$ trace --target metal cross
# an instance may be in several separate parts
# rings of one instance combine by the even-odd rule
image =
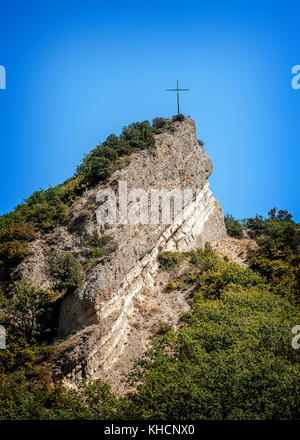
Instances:
[[[179,92],[182,91],[188,91],[191,89],[179,89],[178,86],[178,79],[177,81],[177,88],[175,89],[165,89],[168,91],[176,91],[177,93],[177,104],[178,114],[180,113],[179,110]]]

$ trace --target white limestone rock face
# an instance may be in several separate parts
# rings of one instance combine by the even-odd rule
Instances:
[[[159,272],[157,257],[159,251],[186,251],[205,246],[206,243],[214,244],[219,237],[225,234],[224,216],[219,203],[213,196],[209,187],[208,179],[213,169],[211,161],[198,142],[194,121],[189,118],[184,121],[172,123],[174,129],[155,136],[156,140],[155,149],[136,152],[131,158],[130,164],[114,174],[105,184],[106,188],[118,189],[118,181],[126,181],[128,191],[139,188],[145,190],[150,195],[151,189],[178,189],[182,191],[188,187],[193,189],[194,195],[186,207],[183,215],[176,216],[170,224],[143,224],[133,225],[127,224],[101,225],[97,224],[95,212],[97,208],[96,194],[104,186],[98,185],[88,190],[80,200],[73,205],[71,215],[71,222],[83,212],[90,213],[79,229],[61,228],[56,232],[56,236],[46,237],[43,243],[39,245],[39,253],[43,254],[49,247],[52,239],[55,243],[55,249],[77,252],[84,247],[87,235],[96,232],[112,235],[118,245],[118,249],[86,272],[84,288],[64,298],[61,302],[59,316],[59,336],[67,339],[61,346],[53,368],[54,375],[63,377],[66,384],[73,386],[77,378],[84,377],[91,379],[102,377],[109,379],[126,354],[126,348],[130,344],[132,319],[136,312],[136,302],[142,303],[145,290],[150,295],[162,295],[161,288],[157,287],[157,279]],[[23,267],[23,274],[29,278],[32,270],[36,284],[49,287],[44,263],[39,267],[31,265],[29,257]],[[188,306],[181,297],[168,304],[163,297],[162,304],[166,304],[162,314],[169,308],[174,323]],[[148,345],[144,339],[148,336],[141,331],[140,346],[135,352],[140,353]]]

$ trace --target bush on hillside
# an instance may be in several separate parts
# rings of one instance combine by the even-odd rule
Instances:
[[[24,338],[28,341],[38,338],[42,339],[48,336],[51,331],[51,300],[54,294],[52,292],[43,290],[32,285],[27,282],[22,280],[14,283],[11,292],[9,296],[0,294],[0,301],[2,314],[2,323],[5,325],[10,341],[14,338]]]
[[[161,268],[165,270],[169,270],[173,268],[182,262],[185,257],[186,256],[182,253],[176,252],[178,253],[167,251],[163,251],[165,252],[159,252],[158,256],[158,260]]]
[[[179,114],[173,116],[172,119],[173,122],[179,121],[183,121],[185,120],[185,116],[184,115],[179,113]]]
[[[16,208],[26,219],[26,221],[34,225],[38,230],[47,231],[66,223],[68,216],[68,207],[61,199],[62,194],[61,192],[61,188],[55,187],[50,187],[49,189],[36,191],[29,198],[25,199],[23,203]]]
[[[120,136],[112,135],[108,136],[105,142],[99,145],[84,157],[81,164],[77,168],[75,175],[56,187],[51,187],[46,190],[40,190],[35,192],[21,203],[13,212],[0,216],[0,234],[6,228],[16,224],[31,224],[37,231],[48,232],[67,223],[69,212],[69,205],[75,201],[87,187],[106,179],[115,171],[128,163],[128,160],[120,159],[121,156],[126,156],[139,149],[146,149],[154,147],[155,143],[152,127],[148,121],[134,123],[124,128]],[[15,237],[11,240],[5,233],[0,241],[0,264],[4,267],[9,269],[20,261],[27,255],[28,249],[27,243],[31,240],[30,236],[19,239]],[[74,228],[78,230],[77,225],[73,224]]]
[[[87,242],[90,247],[103,247],[109,244],[113,239],[113,237],[109,235],[100,235],[97,233],[96,233],[89,235],[87,238]]]
[[[96,148],[86,155],[81,165],[77,169],[77,173],[83,176],[84,180],[88,186],[89,185],[93,184],[105,179],[110,176],[110,175],[114,170],[113,163],[107,158],[101,156],[101,149]]]
[[[97,260],[117,250],[118,246],[114,240],[112,236],[106,235],[99,235],[97,232],[87,237],[87,241],[88,249],[84,253],[84,255],[92,260]]]
[[[116,169],[118,169],[121,165],[118,159],[121,156],[130,154],[137,149],[147,149],[153,147],[155,143],[152,127],[148,121],[137,122],[123,128],[122,134],[119,137],[115,135],[110,135],[103,144],[99,145],[84,157],[81,164],[77,168],[75,176],[81,176],[87,186],[93,184],[108,178]]]
[[[128,398],[130,403],[125,406],[125,414],[129,419],[176,420],[214,420],[299,419],[300,379],[299,361],[296,351],[291,348],[291,329],[299,320],[299,316],[288,302],[269,293],[250,291],[229,291],[224,293],[220,299],[197,303],[193,306],[195,311],[188,319],[189,325],[178,330],[174,339],[159,337],[153,347],[137,364],[131,376],[130,385],[137,391],[129,393]]]
[[[153,131],[155,134],[159,134],[167,130],[171,127],[172,124],[170,119],[159,117],[154,119],[153,118],[152,125]]]
[[[18,223],[16,224],[12,223],[2,229],[0,233],[0,265],[4,265],[7,269],[19,263],[23,259],[25,258],[28,253],[28,242],[36,238],[36,233],[33,225],[28,224],[24,223]]]
[[[118,157],[120,157],[126,155],[130,155],[133,151],[133,150],[129,144],[124,141],[122,142],[119,137],[113,134],[108,136],[106,140],[103,144],[104,145],[111,149],[112,149],[116,152]]]
[[[155,144],[155,140],[153,135],[153,131],[149,121],[144,121],[142,122],[137,122],[133,123],[126,127],[124,127],[122,133],[120,137],[121,142],[123,142],[128,145],[134,150],[141,149],[146,149],[153,148]]]
[[[258,216],[244,220],[245,225],[248,229],[251,236],[255,237],[258,247],[249,253],[249,259],[250,267],[258,273],[265,277],[270,285],[273,292],[281,296],[286,297],[295,303],[300,304],[300,225],[294,222],[291,215],[285,210],[278,211],[274,207],[269,213],[268,219]]]
[[[190,280],[196,283],[195,297],[204,298],[209,300],[213,298],[219,298],[225,290],[232,285],[239,286],[239,288],[248,289],[257,288],[265,291],[269,289],[266,278],[247,267],[243,267],[235,263],[228,263],[224,260],[218,257],[212,249],[208,248],[204,249],[199,249],[189,253],[191,262],[199,271],[198,275],[193,274]]]
[[[231,215],[227,214],[224,218],[227,234],[232,237],[237,238],[243,238],[244,235],[241,223],[237,220]]]
[[[66,293],[70,293],[77,289],[82,287],[83,285],[82,267],[79,261],[74,257],[72,253],[68,252],[54,252],[48,257],[49,273],[56,281],[56,288],[60,291],[65,291]]]

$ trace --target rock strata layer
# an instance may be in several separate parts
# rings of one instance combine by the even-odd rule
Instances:
[[[19,269],[26,278],[43,287],[52,287],[46,273],[46,255],[51,248],[78,253],[85,245],[87,235],[95,232],[111,235],[118,246],[116,250],[86,271],[84,287],[63,299],[60,306],[59,317],[59,336],[66,339],[60,346],[53,370],[55,375],[63,377],[66,384],[73,386],[77,378],[85,377],[91,379],[102,377],[108,378],[130,345],[132,317],[136,315],[136,304],[142,305],[145,292],[149,295],[163,295],[157,284],[159,273],[158,253],[162,251],[187,251],[213,243],[225,233],[223,213],[219,203],[213,196],[209,187],[208,179],[212,171],[212,163],[197,139],[195,123],[189,118],[184,121],[174,123],[172,130],[155,136],[156,140],[155,148],[136,152],[130,159],[129,165],[118,171],[105,183],[105,187],[113,189],[118,193],[118,181],[126,182],[128,194],[132,189],[142,189],[150,195],[152,189],[180,190],[193,189],[193,197],[185,207],[183,215],[174,215],[170,224],[121,224],[99,225],[96,220],[96,211],[99,206],[96,199],[97,194],[104,186],[99,185],[87,190],[83,197],[73,205],[69,224],[77,225],[76,219],[86,212],[86,217],[79,227],[60,228],[55,232],[32,244],[31,254]],[[170,308],[174,325],[186,307],[182,301],[178,299],[177,306],[173,304]],[[147,346],[146,341],[140,341],[143,347]],[[129,209],[134,201],[128,201]]]

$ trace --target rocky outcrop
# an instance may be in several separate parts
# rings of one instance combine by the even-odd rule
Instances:
[[[156,136],[155,149],[139,151],[132,156],[130,164],[114,174],[105,184],[89,189],[81,199],[73,205],[71,216],[72,229],[61,228],[43,240],[32,244],[35,250],[23,265],[26,278],[34,278],[35,283],[49,288],[49,281],[46,275],[44,257],[51,246],[58,250],[80,251],[88,234],[96,232],[112,235],[119,249],[86,271],[84,288],[64,298],[60,306],[59,325],[59,336],[68,339],[59,347],[59,355],[55,358],[54,374],[64,378],[65,383],[71,385],[80,377],[94,378],[105,377],[109,380],[109,372],[114,370],[130,341],[130,320],[136,312],[136,301],[141,305],[146,292],[150,295],[160,295],[162,290],[158,288],[159,268],[157,257],[160,251],[186,251],[199,247],[204,247],[206,243],[214,243],[225,231],[222,209],[210,191],[208,179],[212,171],[212,163],[197,139],[195,124],[189,117],[186,121],[173,123],[173,129]],[[170,224],[122,224],[98,225],[95,213],[99,206],[96,200],[97,192],[105,187],[113,189],[118,193],[118,181],[126,182],[128,193],[133,189],[143,189],[150,196],[153,189],[179,190],[190,189],[193,195],[187,203],[183,212],[174,214]],[[183,298],[173,298],[169,309],[174,324],[187,305]],[[77,219],[82,215],[84,219],[79,229]],[[128,199],[129,210],[134,206],[134,200]],[[141,347],[146,347],[147,343],[142,343]],[[37,264],[37,259],[37,255],[41,265]],[[165,303],[166,310],[169,305]]]

